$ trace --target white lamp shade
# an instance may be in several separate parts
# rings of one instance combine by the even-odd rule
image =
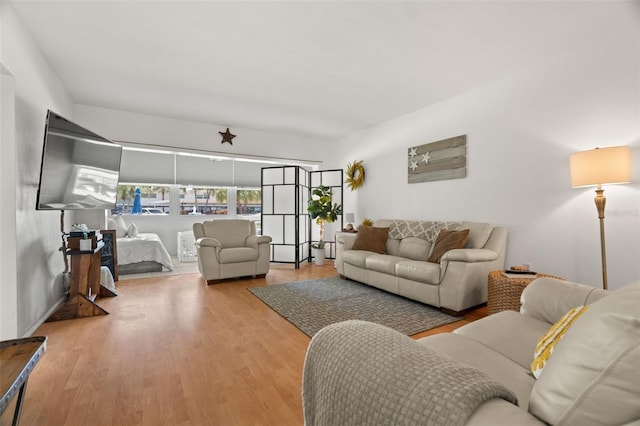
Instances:
[[[347,223],[352,223],[356,220],[355,219],[354,213],[346,213],[346,219]]]
[[[627,146],[616,146],[618,147],[599,148],[575,153],[570,156],[570,165],[571,181],[572,187],[579,187],[618,183],[629,183],[631,180],[631,149]]]

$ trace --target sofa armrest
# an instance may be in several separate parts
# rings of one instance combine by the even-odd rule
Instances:
[[[521,296],[521,313],[552,324],[556,322],[571,309],[577,306],[587,305],[598,300],[606,295],[607,291],[582,284],[565,281],[553,278],[543,277],[532,281],[524,290]]]
[[[203,237],[196,240],[196,245],[202,247],[222,247],[222,245],[219,240],[216,239],[211,237]]]
[[[257,243],[260,244],[269,243],[272,241],[272,237],[263,235],[259,235],[261,236],[257,236]]]
[[[372,425],[405,424],[462,424],[483,403],[494,397],[504,398],[515,404],[515,395],[498,382],[479,370],[456,361],[424,346],[409,337],[389,328],[374,323],[352,320],[330,325],[317,332],[310,342],[304,362],[302,393],[305,425],[353,424]]]
[[[336,234],[336,254],[334,264],[337,271],[340,275],[344,275],[344,269],[343,252],[347,250],[351,250],[357,237],[356,234],[349,234],[344,233],[340,234]]]
[[[499,254],[493,250],[487,249],[454,249],[447,252],[442,256],[441,261],[480,262],[489,261],[493,261],[499,258]]]
[[[336,242],[338,246],[340,246],[341,250],[350,250],[352,249],[357,236],[356,234],[340,234],[336,235]]]

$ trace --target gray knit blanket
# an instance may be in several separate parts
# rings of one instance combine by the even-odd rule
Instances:
[[[347,321],[326,326],[314,336],[309,346],[304,364],[302,392],[305,426],[385,425],[463,425],[476,408],[490,398],[502,398],[517,405],[517,399],[513,393],[478,369],[457,362],[417,343],[412,339],[396,331],[377,324],[361,321]]]

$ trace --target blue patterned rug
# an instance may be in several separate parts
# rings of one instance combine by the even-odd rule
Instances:
[[[342,321],[355,319],[373,322],[389,327],[407,335],[411,335],[462,319],[445,314],[435,308],[362,284],[336,276],[331,278],[317,279],[251,288],[247,289],[279,314],[310,337],[327,325]]]

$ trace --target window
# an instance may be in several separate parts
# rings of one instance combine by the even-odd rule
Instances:
[[[227,188],[215,187],[187,187],[183,186],[179,188],[180,196],[180,215],[228,215],[229,190]]]
[[[131,185],[118,185],[117,207],[112,210],[112,214],[132,214],[155,215],[167,215],[170,211],[170,186],[153,186]],[[136,190],[139,189],[140,203],[138,212],[133,211],[136,198]]]

